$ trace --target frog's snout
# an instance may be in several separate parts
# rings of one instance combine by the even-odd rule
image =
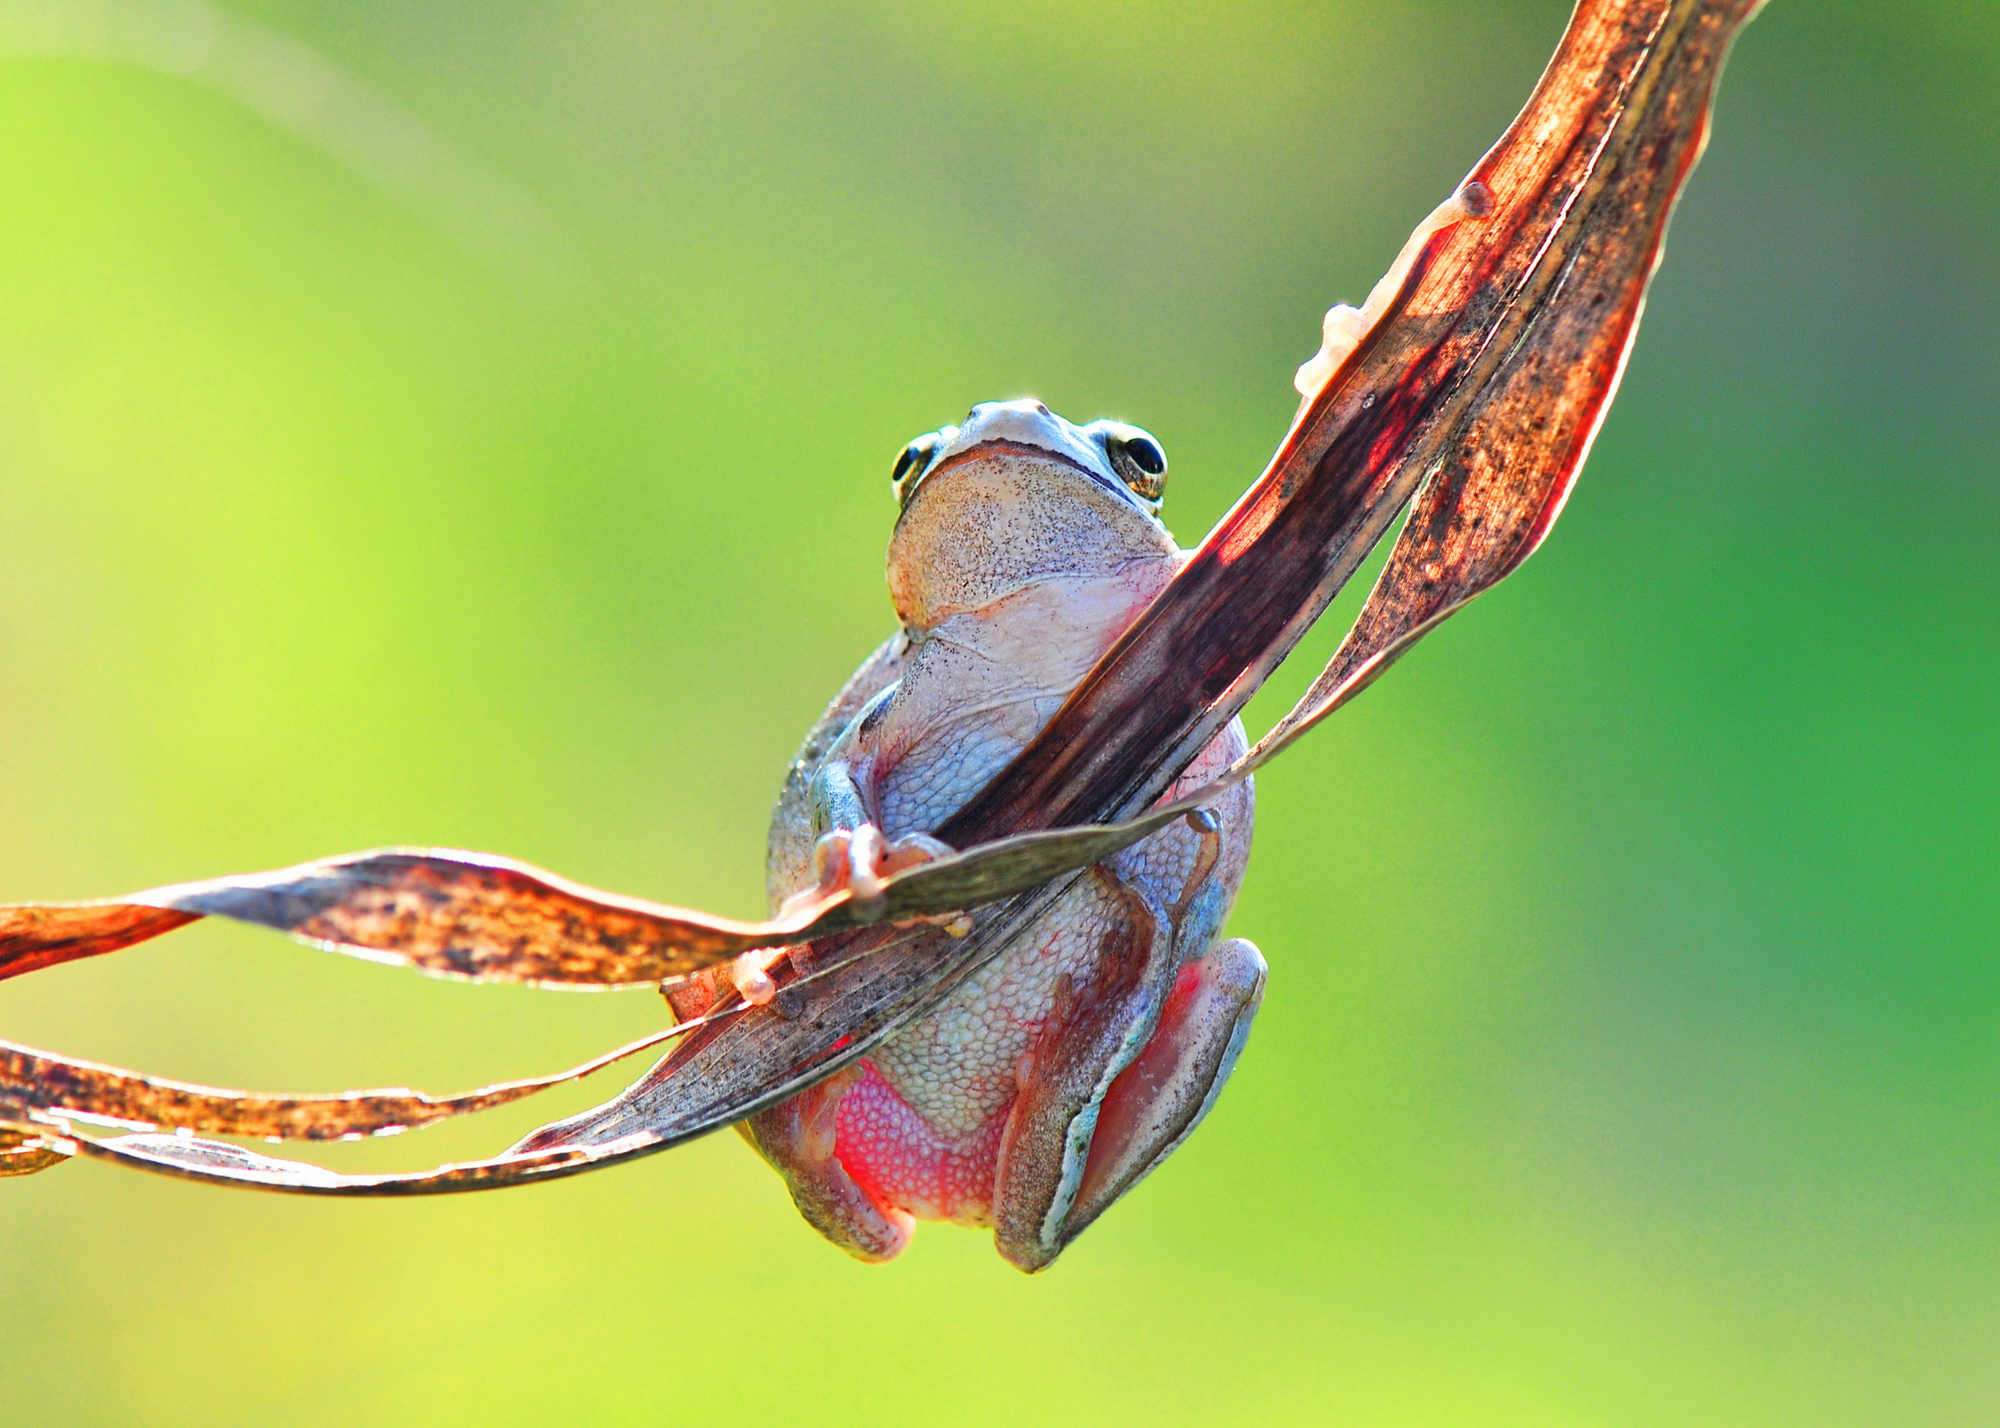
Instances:
[[[961,451],[986,441],[1005,440],[1050,451],[1076,459],[1078,452],[1072,448],[1088,445],[1080,440],[1080,432],[1041,401],[1031,397],[1014,401],[979,403],[970,410],[953,447]]]

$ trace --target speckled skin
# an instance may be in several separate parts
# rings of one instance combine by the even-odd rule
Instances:
[[[1085,874],[1015,947],[966,978],[934,1012],[901,1030],[855,1067],[744,1124],[744,1133],[785,1177],[805,1218],[862,1259],[888,1259],[906,1244],[915,1218],[994,1227],[1000,1252],[1026,1270],[1045,1266],[1086,1223],[1168,1155],[1205,1112],[1233,1064],[1263,989],[1263,961],[1247,942],[1212,944],[1240,883],[1250,847],[1254,796],[1248,782],[1217,797],[1211,833],[1178,823]],[[1124,485],[1096,427],[1076,429],[1035,402],[977,407],[963,429],[945,429],[910,484],[888,554],[890,591],[903,629],[865,662],[814,726],[789,772],[771,824],[767,882],[772,903],[816,883],[814,844],[828,829],[827,780],[843,774],[859,794],[864,815],[891,838],[938,827],[1034,736],[1085,672],[1175,572],[1184,557],[1145,502]],[[1206,782],[1246,747],[1240,723],[1232,723],[1182,779],[1176,794]]]

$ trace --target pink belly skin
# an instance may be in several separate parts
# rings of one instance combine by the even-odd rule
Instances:
[[[849,1176],[880,1203],[902,1207],[921,1220],[937,1219],[977,1227],[990,1226],[997,1155],[1006,1117],[1006,1107],[972,1135],[951,1141],[940,1137],[878,1074],[871,1063],[861,1062],[862,1078],[847,1090],[837,1112],[835,1154]]]

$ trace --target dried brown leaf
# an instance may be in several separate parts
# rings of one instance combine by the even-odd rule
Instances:
[[[1584,0],[1528,107],[1467,179],[1485,186],[1485,215],[1426,242],[1394,302],[1302,414],[1272,464],[1126,636],[1097,665],[1030,748],[939,832],[973,851],[903,876],[905,890],[927,879],[977,881],[988,892],[1009,886],[1010,865],[1049,877],[1072,853],[1096,859],[1180,812],[1181,804],[1120,825],[1027,831],[1126,816],[1156,800],[1290,650],[1428,476],[1431,482],[1354,631],[1306,698],[1230,777],[1241,777],[1359,689],[1422,632],[1515,567],[1548,530],[1615,391],[1673,203],[1706,138],[1709,101],[1731,40],[1756,7],[1755,0]],[[786,1098],[866,1053],[1028,928],[1068,880],[1057,879],[981,913],[970,936],[954,944],[934,934],[894,948],[865,931],[813,944],[773,972],[793,997],[694,1032],[621,1098],[530,1136],[523,1149],[620,1141],[645,1129],[672,1145]]]
[[[327,1095],[243,1092],[172,1081],[0,1041],[0,1119],[22,1120],[42,1111],[90,1117],[132,1128],[165,1127],[204,1134],[327,1141],[397,1133],[519,1100],[554,1086],[579,1079],[684,1032],[688,1028],[675,1025],[554,1075],[500,1083],[454,1097],[435,1097],[405,1088],[350,1091]]]
[[[424,1193],[566,1174],[667,1147],[781,1100],[862,1055],[1018,937],[1080,870],[1201,801],[1148,810],[1295,645],[1414,496],[1414,511],[1355,627],[1306,697],[1227,778],[1239,780],[1356,692],[1425,631],[1517,566],[1549,530],[1616,389],[1673,203],[1705,140],[1710,95],[1731,41],[1757,0],[1583,0],[1529,105],[1459,190],[1478,218],[1430,236],[1380,318],[1305,408],[1268,468],[1021,755],[937,833],[967,851],[900,875],[875,905],[832,899],[792,919],[747,924],[594,892],[504,860],[423,851],[370,854],[70,908],[0,908],[0,976],[114,949],[201,915],[225,915],[451,976],[601,986],[683,974],[755,946],[793,944],[769,1007],[736,1007],[689,1034],[640,1082],[609,1104],[539,1131],[506,1156],[412,1176],[345,1177],[186,1137],[101,1138],[73,1127],[61,1146],[187,1176],[319,1193]],[[981,906],[969,937],[869,924]],[[55,1106],[23,1111],[22,1131],[64,1124]]]
[[[518,982],[550,987],[644,986],[712,966],[753,948],[836,932],[857,925],[851,897],[845,891],[789,917],[766,922],[744,922],[591,889],[514,860],[449,850],[387,849],[335,857],[267,873],[231,876],[155,889],[97,902],[0,906],[0,978],[120,949],[209,915],[268,927],[316,945],[463,980]]]

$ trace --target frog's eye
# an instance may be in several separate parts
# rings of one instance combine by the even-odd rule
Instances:
[[[1158,503],[1163,495],[1167,469],[1165,453],[1158,441],[1149,434],[1135,427],[1108,424],[1105,433],[1105,450],[1115,472],[1131,490],[1145,501]]]
[[[928,434],[910,442],[898,456],[893,466],[891,478],[892,492],[900,503],[906,502],[910,494],[939,451],[957,432],[957,428],[947,428],[941,431]]]
[[[891,481],[893,486],[900,487],[910,475],[923,469],[934,449],[934,437],[926,437],[909,443],[899,455],[892,469]]]

